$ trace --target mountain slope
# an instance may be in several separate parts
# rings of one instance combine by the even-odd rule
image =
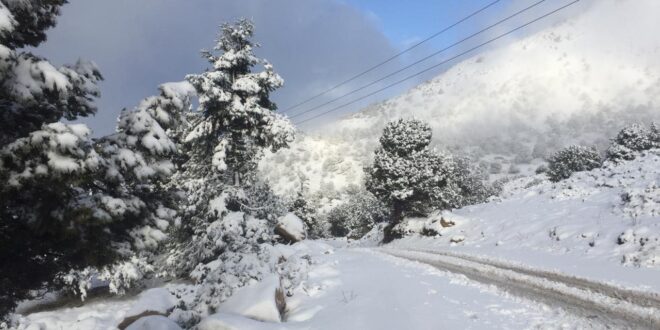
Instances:
[[[312,178],[316,182],[351,182],[360,185],[362,166],[368,164],[375,144],[386,122],[400,117],[413,117],[429,122],[433,129],[435,145],[470,155],[488,165],[495,157],[505,171],[517,163],[530,163],[565,145],[573,143],[592,144],[603,148],[611,136],[625,124],[633,122],[647,122],[660,119],[660,36],[650,32],[660,27],[654,16],[660,9],[660,3],[653,0],[624,1],[618,0],[593,1],[585,12],[524,38],[464,60],[436,78],[386,102],[373,105],[356,114],[327,126],[314,136],[302,135],[293,147],[265,160],[262,166],[266,177],[280,193],[290,195],[300,187],[300,177]],[[318,170],[318,163],[338,156],[346,166],[340,171]],[[322,188],[322,184],[311,184],[310,192],[338,193],[345,185]],[[301,156],[306,152],[317,155],[313,157]]]

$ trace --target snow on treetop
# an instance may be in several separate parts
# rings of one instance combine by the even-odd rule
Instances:
[[[15,28],[16,22],[13,16],[9,10],[4,4],[0,2],[0,34],[4,34],[12,32]]]

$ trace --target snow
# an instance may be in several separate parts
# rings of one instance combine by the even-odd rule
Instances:
[[[127,327],[126,330],[181,330],[181,328],[173,321],[163,316],[148,316],[139,319]]]
[[[126,313],[127,317],[138,315],[147,311],[152,311],[164,314],[173,309],[178,301],[174,297],[166,288],[154,288],[141,292],[137,300]]]
[[[358,113],[338,120],[313,121],[309,131],[316,134],[299,135],[290,150],[283,150],[264,159],[261,165],[262,175],[272,183],[277,193],[295,197],[301,176],[309,180],[309,197],[317,193],[329,199],[342,192],[347,184],[361,182],[363,167],[371,164],[374,149],[386,123],[399,118],[415,118],[429,123],[433,130],[433,146],[454,149],[472,156],[487,165],[500,163],[504,170],[520,168],[525,171],[529,164],[538,164],[547,154],[572,144],[595,145],[600,148],[606,147],[610,138],[627,123],[660,120],[660,37],[649,35],[640,38],[636,32],[659,26],[653,11],[659,10],[660,3],[653,0],[626,1],[604,0],[600,1],[582,1],[578,6],[586,7],[571,16],[523,37],[499,43],[493,48],[457,63],[436,77],[390,100],[369,106]],[[339,157],[337,169],[323,169],[322,164]],[[625,28],[615,29],[610,22],[624,20],[628,23]],[[513,162],[516,157],[526,160],[520,164]],[[493,157],[503,157],[498,162]]]
[[[14,18],[9,10],[4,4],[0,3],[0,33],[8,33],[13,31],[15,27],[16,23],[15,19]]]
[[[278,219],[278,227],[280,228],[293,237],[296,241],[300,241],[304,239],[306,235],[303,221],[297,216],[291,212]]]
[[[242,288],[235,293],[227,300],[219,306],[218,311],[222,313],[231,313],[241,315],[256,320],[268,322],[280,322],[280,314],[275,300],[276,290],[280,289],[280,281],[278,275],[270,275],[261,281]]]
[[[580,320],[573,319],[561,311],[510,296],[488,286],[475,283],[460,276],[440,271],[432,267],[382,255],[369,250],[341,249],[334,250],[326,246],[326,252],[312,255],[316,263],[310,271],[308,281],[288,300],[287,329],[313,329],[427,329],[450,328],[522,328],[541,327],[559,323],[582,324]]]
[[[71,157],[68,157],[57,152],[47,152],[48,160],[48,164],[50,168],[57,172],[62,173],[70,173],[78,171],[80,169],[80,165],[77,160]]]
[[[77,330],[100,329],[115,329],[126,318],[150,310],[164,313],[172,307],[173,297],[167,290],[185,287],[180,284],[171,284],[161,288],[150,289],[135,297],[102,297],[89,299],[83,304],[77,307],[62,307],[48,311],[38,312],[24,316],[20,316],[17,330],[55,330],[68,329]],[[139,329],[146,330],[148,325],[164,325],[169,324],[170,328],[163,329],[179,329],[164,320],[154,316],[150,316],[144,321],[140,322],[135,326],[144,325]],[[157,327],[152,329],[162,329]]]
[[[607,162],[603,168],[587,172],[574,173],[571,178],[554,184],[541,176],[517,179],[505,185],[502,196],[486,203],[455,210],[451,213],[462,218],[455,227],[441,228],[439,237],[427,238],[415,235],[393,243],[392,247],[445,251],[505,260],[618,284],[660,291],[660,217],[658,217],[657,184],[660,180],[660,150],[656,149],[641,154],[634,160],[616,164]],[[632,193],[641,195],[631,199],[622,197]],[[463,240],[457,243],[450,242],[459,235]]]
[[[262,322],[234,314],[216,313],[204,319],[197,327],[198,330],[259,330],[282,329],[286,329],[286,327],[282,325]]]

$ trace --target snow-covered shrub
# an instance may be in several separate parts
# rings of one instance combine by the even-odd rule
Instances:
[[[450,185],[456,189],[456,194],[452,194],[456,199],[450,203],[451,207],[461,207],[485,202],[490,197],[496,194],[497,190],[491,185],[487,183],[487,174],[482,167],[474,165],[473,161],[466,157],[452,157],[451,161],[453,164],[451,173],[449,177]]]
[[[492,162],[494,163],[490,163],[490,167],[489,170],[490,174],[498,174],[502,172],[503,167],[501,163],[497,162]]]
[[[322,218],[318,213],[318,201],[313,198],[307,198],[303,196],[302,192],[299,192],[297,198],[291,203],[289,211],[292,212],[304,222],[306,229],[309,238],[313,239],[322,238],[327,236],[327,231]]]
[[[620,161],[627,161],[635,159],[635,151],[631,150],[631,149],[619,144],[615,143],[610,145],[606,152],[606,159],[617,162]]]
[[[595,149],[582,146],[570,146],[553,154],[548,161],[548,169],[546,173],[551,181],[557,182],[570,177],[572,173],[582,171],[588,171],[600,167],[602,163],[600,156]]]
[[[370,193],[361,189],[353,188],[348,192],[347,202],[332,209],[326,216],[327,221],[330,225],[330,234],[336,237],[347,237],[351,239],[358,239],[371,230],[376,223],[388,221],[389,212],[388,208]]]
[[[268,183],[261,181],[254,181],[250,182],[247,182],[240,195],[234,194],[228,203],[235,203],[241,211],[245,212],[257,218],[274,221],[281,216],[287,213],[288,208],[285,201],[280,197],[274,194]]]
[[[622,129],[615,138],[612,144],[608,149],[606,155],[607,159],[614,161],[630,160],[634,159],[637,152],[651,149],[658,146],[658,127],[654,122],[649,129],[639,124],[633,124]]]
[[[633,124],[629,126],[622,129],[617,135],[614,140],[614,142],[635,151],[639,151],[646,150],[650,149],[653,145],[651,138],[651,131],[645,127],[639,124]]]
[[[660,123],[655,122],[651,124],[650,129],[650,134],[649,136],[654,148],[660,148]]]

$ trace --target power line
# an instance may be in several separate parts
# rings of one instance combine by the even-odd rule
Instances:
[[[325,106],[374,85],[414,66],[431,58],[465,42],[507,21],[537,6],[546,1],[547,0],[541,0],[523,9],[518,11],[511,15],[494,23],[483,29],[474,33],[469,36],[458,41],[423,58],[416,61],[404,67],[382,77],[374,81],[321,104],[289,117],[292,118],[296,118]]]
[[[509,35],[534,23],[540,20],[558,12],[580,1],[581,0],[575,0],[524,24],[513,29],[467,50],[459,54],[425,69],[414,74],[408,76],[391,84],[377,90],[352,101],[341,105],[306,119],[294,123],[295,125],[299,125],[350,105],[360,101],[368,97],[376,94],[408,80],[414,77],[427,72],[439,66],[447,63],[455,59]]]
[[[354,80],[399,57],[405,53],[436,37],[471,18],[491,7],[502,0],[495,0],[483,7],[460,20],[445,28],[440,31],[435,33],[423,40],[413,45],[377,64],[361,72],[326,90],[290,107],[283,111],[287,112],[297,108],[302,105],[306,104],[313,100],[330,92]]]

